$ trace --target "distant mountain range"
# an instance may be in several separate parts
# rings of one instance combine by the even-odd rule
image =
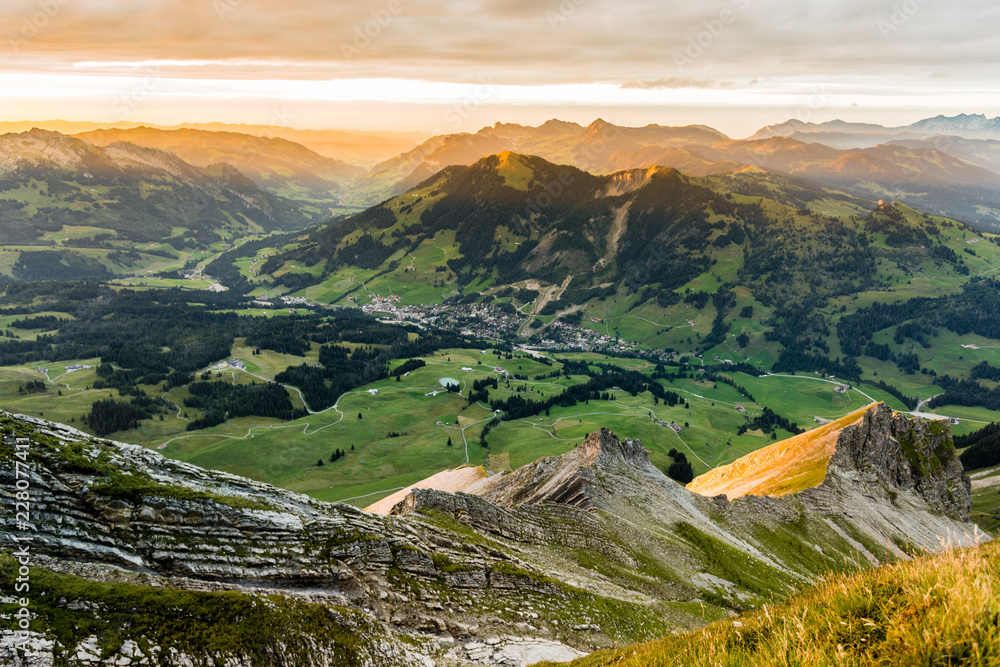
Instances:
[[[360,184],[359,195],[371,194],[376,199],[403,192],[449,165],[469,165],[487,155],[507,151],[539,156],[552,162],[570,165],[595,173],[606,173],[613,155],[623,151],[636,151],[650,147],[662,148],[692,145],[711,145],[727,139],[724,134],[704,126],[668,127],[653,125],[637,128],[617,126],[598,119],[586,127],[565,121],[550,120],[537,127],[498,123],[473,134],[456,134],[432,137],[412,150],[375,166]]]
[[[415,134],[304,130],[212,124],[178,128],[163,128],[124,123],[100,129],[94,123],[49,122],[41,124],[62,130],[96,147],[110,148],[121,142],[169,153],[194,168],[233,169],[273,198],[271,208],[286,209],[278,228],[295,228],[366,208],[407,191],[451,165],[471,165],[484,157],[508,151],[599,174],[654,167],[670,167],[695,176],[714,176],[756,167],[871,200],[897,200],[922,210],[955,217],[985,230],[1000,230],[1000,120],[968,114],[949,118],[940,116],[899,128],[840,121],[815,124],[793,120],[760,129],[751,139],[735,140],[707,126],[668,127],[664,126],[621,127],[599,119],[586,126],[554,119],[535,127],[498,123],[475,132],[434,136],[414,146]],[[22,129],[31,123],[4,123],[0,129]],[[330,155],[358,157],[357,163]],[[388,153],[395,156],[374,162]]]
[[[953,118],[937,117],[901,129],[837,121],[816,125],[793,120],[763,129],[747,140],[733,140],[705,126],[669,127],[654,125],[638,128],[620,127],[598,119],[586,127],[554,119],[535,127],[498,123],[473,134],[457,134],[432,137],[414,149],[378,165],[353,185],[350,201],[356,205],[374,204],[389,196],[402,193],[449,165],[468,165],[490,154],[507,151],[533,155],[598,174],[655,166],[672,167],[690,174],[704,176],[726,173],[753,166],[810,180],[822,187],[833,187],[866,197],[898,199],[916,207],[954,216],[987,229],[1000,229],[1000,119],[960,116]]]
[[[900,139],[922,139],[938,136],[952,136],[965,139],[981,139],[1000,140],[1000,117],[991,119],[981,114],[960,114],[954,117],[938,116],[922,120],[907,126],[893,127],[864,123],[855,123],[837,120],[816,124],[793,119],[776,125],[766,126],[753,135],[750,139],[761,139],[779,136],[799,138],[805,135],[810,140],[841,148],[863,148]]]
[[[281,138],[271,138],[231,132],[214,132],[192,129],[164,130],[146,127],[129,129],[97,130],[74,135],[96,146],[106,146],[119,142],[125,142],[170,152],[192,165],[202,167],[223,164],[233,166],[269,192],[295,199],[314,201],[317,205],[326,208],[342,196],[346,184],[364,174],[364,169],[333,158],[325,157],[300,144]]]
[[[221,163],[201,168],[189,164],[172,153],[120,141],[103,148],[69,136],[45,130],[36,130],[0,136],[0,232],[5,243],[32,243],[44,230],[57,231],[65,225],[85,226],[111,230],[120,237],[138,241],[161,241],[181,232],[205,242],[218,239],[217,231],[226,230],[243,232],[252,230],[299,229],[310,221],[293,203],[265,192],[233,166]]]
[[[364,166],[370,166],[408,150],[426,138],[426,133],[398,131],[324,130],[299,129],[277,125],[259,125],[216,123],[187,123],[176,126],[159,126],[154,124],[129,122],[110,123],[50,120],[46,121],[30,121],[0,122],[0,134],[25,132],[34,128],[45,129],[66,134],[77,134],[99,130],[125,130],[143,128],[163,130],[191,129],[212,132],[227,132],[248,135],[252,137],[279,138],[298,143],[326,157]]]

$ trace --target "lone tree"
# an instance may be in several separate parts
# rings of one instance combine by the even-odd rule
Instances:
[[[362,413],[360,411],[358,414],[358,418],[359,420],[363,419]]]
[[[319,459],[316,465],[321,467],[322,465],[323,467],[324,463],[322,459]]]
[[[452,439],[449,437],[447,441],[447,445],[448,447],[452,447],[453,446]]]

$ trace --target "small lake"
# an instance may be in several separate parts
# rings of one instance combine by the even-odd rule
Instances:
[[[456,385],[460,385],[459,381],[455,379],[447,377],[439,378],[439,383],[443,386],[447,386],[450,384]]]

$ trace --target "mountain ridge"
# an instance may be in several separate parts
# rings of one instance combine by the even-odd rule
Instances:
[[[9,240],[20,240],[33,231],[28,224],[84,224],[106,228],[141,241],[160,241],[171,236],[177,222],[186,222],[194,232],[205,235],[231,227],[274,229],[300,229],[307,221],[288,201],[261,191],[255,183],[227,164],[199,170],[171,152],[120,142],[102,148],[58,132],[36,129],[24,133],[0,135],[0,197],[8,193],[5,230]]]
[[[98,130],[72,135],[96,146],[108,146],[121,141],[166,151],[174,154],[189,164],[203,168],[222,163],[235,167],[253,179],[258,186],[278,195],[291,188],[318,200],[335,200],[341,195],[344,184],[364,173],[363,169],[339,160],[322,156],[302,145],[278,137],[258,137],[232,132],[213,132],[191,129],[162,130],[144,126],[136,128],[119,130]]]
[[[355,628],[351,655],[394,656],[397,665],[446,658],[461,664],[524,664],[524,658],[509,657],[524,649],[543,650],[560,660],[613,643],[655,637],[671,627],[698,625],[698,615],[683,610],[691,599],[717,610],[746,608],[771,595],[785,596],[859,550],[874,563],[902,556],[907,543],[937,549],[939,536],[972,541],[976,530],[910,488],[880,489],[877,480],[860,479],[861,489],[835,485],[820,495],[799,494],[792,502],[778,498],[746,498],[732,502],[695,495],[653,468],[641,443],[598,430],[571,454],[541,460],[497,480],[485,496],[417,490],[388,517],[377,517],[344,505],[320,502],[264,484],[166,459],[144,448],[102,440],[45,420],[3,414],[0,477],[9,482],[15,473],[15,442],[26,442],[33,465],[33,520],[38,529],[31,547],[36,581],[52,581],[45,572],[164,589],[277,595],[293,604],[318,604],[331,610],[330,627]],[[139,626],[125,624],[115,630],[119,648],[109,652],[118,665],[138,664],[151,651],[179,651],[193,660],[226,659],[235,665],[250,664],[244,655],[210,645],[193,645],[165,631],[152,640]],[[34,640],[51,655],[84,650],[91,630],[63,624],[58,646],[48,625],[34,625]],[[74,605],[111,612],[93,585],[69,594]],[[149,613],[150,593],[142,593],[130,603],[133,613]],[[0,651],[10,651],[10,630],[4,630]],[[947,479],[946,472],[927,470],[928,479]],[[3,515],[4,530],[13,530],[13,516]],[[876,429],[862,438],[883,438],[887,432]],[[522,613],[503,613],[515,601]],[[284,641],[302,641],[295,632]],[[581,492],[593,507],[580,504]]]

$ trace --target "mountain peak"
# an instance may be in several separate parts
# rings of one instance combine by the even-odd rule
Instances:
[[[641,441],[629,438],[623,439],[603,426],[589,435],[576,448],[561,456],[544,458],[522,467],[502,477],[493,478],[476,489],[475,493],[499,505],[509,507],[550,502],[573,506],[589,511],[601,506],[602,500],[607,494],[602,488],[607,480],[616,479],[624,480],[647,475],[665,478],[652,464],[648,453]]]
[[[546,121],[538,127],[539,130],[550,131],[579,131],[583,129],[580,125],[574,122],[564,121],[554,118]]]
[[[612,124],[600,118],[598,118],[591,123],[587,126],[586,130],[591,131],[598,131],[608,127],[612,126]]]
[[[624,462],[642,466],[649,463],[650,459],[647,451],[640,441],[629,438],[621,440],[619,436],[604,426],[597,431],[592,432],[576,449],[581,459],[591,465],[599,461],[604,462]]]

